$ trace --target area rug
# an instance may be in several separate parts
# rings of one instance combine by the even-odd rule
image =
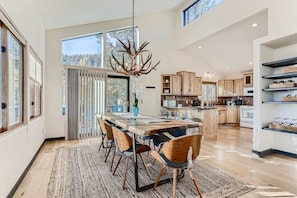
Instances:
[[[119,166],[115,175],[110,172],[110,158],[105,164],[104,159],[104,155],[102,151],[98,152],[98,145],[81,146],[68,148],[59,148],[57,151],[49,183],[48,192],[48,197],[51,198],[55,197],[60,198],[115,198],[117,197],[126,198],[136,197],[143,198],[151,197],[149,198],[172,197],[172,182],[158,186],[155,191],[150,189],[142,192],[136,192],[135,190],[133,165],[130,165],[127,175],[126,184],[126,188],[122,191],[122,184],[124,165],[124,160]],[[254,189],[245,182],[234,178],[222,171],[198,160],[194,164],[193,173],[198,183],[204,198],[237,198]],[[147,161],[152,180],[149,179],[140,161],[139,166],[139,180],[140,186],[154,182],[159,172],[161,165],[157,162],[152,165],[153,159],[145,154],[143,158]],[[197,192],[187,171],[184,176],[177,184],[177,197],[198,197]],[[168,169],[161,178],[167,178],[172,176],[172,170]]]

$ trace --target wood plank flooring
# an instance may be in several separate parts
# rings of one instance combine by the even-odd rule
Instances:
[[[252,148],[252,129],[233,127],[229,128],[222,128],[218,130],[218,137],[216,140],[212,139],[204,139],[199,157],[199,159],[216,167],[235,177],[241,178],[257,188],[253,191],[245,195],[241,196],[245,198],[283,197],[297,198],[297,159],[277,154],[271,155],[264,158],[259,158],[252,156],[251,152]],[[82,140],[70,141],[57,140],[45,142],[34,162],[14,196],[16,198],[24,197],[29,198],[40,198],[47,197],[47,189],[56,151],[60,147],[70,147],[76,145],[86,145],[92,142],[99,142],[99,138]]]

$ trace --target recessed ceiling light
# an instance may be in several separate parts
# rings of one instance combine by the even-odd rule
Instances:
[[[198,49],[202,49],[202,46],[198,46]]]
[[[231,69],[229,68],[231,67],[226,67],[227,70]]]
[[[253,62],[249,61],[249,64],[252,65],[252,63]]]
[[[257,27],[258,25],[258,23],[254,23],[253,22],[252,27]]]

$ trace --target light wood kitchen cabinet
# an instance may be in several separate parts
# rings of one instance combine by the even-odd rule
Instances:
[[[223,94],[227,96],[231,96],[233,95],[234,85],[233,80],[224,80],[224,90],[225,94]]]
[[[225,124],[227,121],[227,109],[224,107],[219,107],[218,110],[218,124]]]
[[[246,87],[253,86],[253,73],[245,73],[244,75],[243,73],[244,86]]]
[[[177,72],[178,75],[181,75],[182,95],[197,95],[195,88],[196,78],[195,74],[194,72],[182,71],[181,72]]]
[[[233,124],[231,123],[237,124],[239,123],[238,112],[238,107],[236,106],[227,106],[226,109],[227,109],[226,113],[227,111],[226,115],[227,113],[226,123],[228,123]]]
[[[225,84],[224,80],[218,80],[218,96],[225,96],[225,92],[224,94],[225,88]]]
[[[162,89],[161,87],[162,94],[167,95],[181,95],[181,77],[180,75],[168,74],[162,74],[161,77]]]
[[[202,78],[200,77],[196,77],[195,88],[196,91],[195,92],[196,95],[201,96],[202,94]]]
[[[244,83],[243,79],[238,79],[234,80],[234,95],[241,96],[243,95],[243,87]]]

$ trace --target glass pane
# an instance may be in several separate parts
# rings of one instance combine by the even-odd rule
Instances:
[[[22,52],[22,46],[9,31],[8,34],[8,55],[9,81],[9,91],[8,89],[9,97],[9,120],[8,125],[10,126],[14,124],[18,123],[22,121],[22,67],[22,59],[23,61]]]
[[[123,49],[122,45],[118,41],[117,39],[121,40],[125,45],[128,45],[128,40],[132,46],[133,36],[136,48],[138,48],[138,27],[134,27],[134,35],[133,33],[133,29],[132,27],[130,28],[123,29],[111,31],[106,33],[106,66],[104,67],[108,68],[112,68],[110,66],[110,61],[111,53],[113,52],[115,53],[113,53],[116,58],[121,61],[123,53],[116,53],[116,51],[121,50]],[[125,61],[128,65],[129,61],[127,60],[129,60],[127,56],[124,56]]]
[[[35,63],[35,58],[30,54],[29,62],[30,72],[30,77],[34,78],[34,80],[36,75],[35,70],[36,72]]]
[[[193,20],[197,18],[212,8],[216,6],[224,0],[199,0],[186,9],[183,13],[184,13],[184,25],[186,25],[193,21]]]
[[[62,40],[62,63],[65,65],[87,66],[94,67],[101,67],[102,55],[102,35],[103,34],[100,33],[96,34],[85,36],[69,39]]]
[[[129,94],[128,96],[129,90],[129,83],[128,78],[122,77],[108,77],[107,82],[107,112],[128,112],[129,100]]]

